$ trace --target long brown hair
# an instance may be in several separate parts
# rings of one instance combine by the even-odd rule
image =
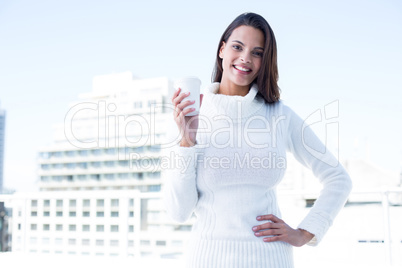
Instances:
[[[279,78],[277,63],[277,47],[275,37],[273,32],[267,21],[260,15],[253,13],[243,13],[236,18],[227,28],[220,39],[216,57],[216,61],[212,77],[212,82],[221,82],[223,70],[222,65],[222,60],[219,56],[220,49],[224,42],[226,43],[231,35],[234,29],[240,26],[250,26],[260,30],[263,33],[265,41],[261,67],[253,83],[257,84],[260,95],[264,98],[266,102],[271,103],[278,101],[280,98],[280,90],[277,83]]]

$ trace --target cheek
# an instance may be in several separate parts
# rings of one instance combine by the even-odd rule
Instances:
[[[261,60],[260,60],[256,62],[255,67],[256,72],[258,72],[261,67],[261,62],[262,64]]]

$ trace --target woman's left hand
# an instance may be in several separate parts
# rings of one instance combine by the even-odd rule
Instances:
[[[257,237],[270,236],[263,238],[263,242],[268,242],[281,241],[286,242],[296,247],[300,247],[309,242],[314,236],[314,235],[307,231],[302,229],[293,229],[282,220],[274,215],[270,214],[268,215],[264,215],[256,217],[258,221],[272,221],[260,225],[254,226],[252,229]]]

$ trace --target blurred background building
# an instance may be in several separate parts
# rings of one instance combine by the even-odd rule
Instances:
[[[2,109],[1,110],[1,105],[0,107],[0,194],[3,193],[3,177],[4,173],[3,169],[4,161],[4,156],[5,138],[5,129],[6,111]]]
[[[38,156],[38,180],[39,192],[31,193],[15,193],[9,201],[13,212],[12,227],[13,232],[12,247],[13,252],[65,254],[69,255],[144,256],[155,256],[169,258],[182,254],[185,238],[190,228],[190,224],[176,224],[166,218],[160,196],[162,181],[160,162],[162,155],[161,142],[165,142],[171,113],[166,102],[167,94],[172,91],[172,85],[167,78],[135,79],[129,71],[124,73],[98,76],[93,79],[93,92],[82,94],[77,102],[71,104],[64,121],[54,127],[54,140],[51,146],[41,149]]]

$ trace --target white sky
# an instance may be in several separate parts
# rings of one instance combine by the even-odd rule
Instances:
[[[52,137],[52,125],[63,121],[70,102],[77,99],[78,94],[91,91],[93,76],[128,71],[141,78],[166,76],[172,79],[188,75],[195,75],[201,78],[204,86],[209,83],[219,38],[226,27],[237,15],[246,11],[257,12],[267,19],[275,33],[278,45],[280,84],[283,100],[303,117],[334,101],[339,100],[340,155],[344,158],[359,156],[364,158],[365,144],[370,146],[370,160],[384,169],[400,171],[402,158],[402,49],[402,5],[400,1],[276,1],[167,1],[63,1],[1,0],[0,8],[0,108],[7,110],[5,160],[5,187],[21,190],[31,190],[36,179],[36,157],[38,148],[50,144]]]

